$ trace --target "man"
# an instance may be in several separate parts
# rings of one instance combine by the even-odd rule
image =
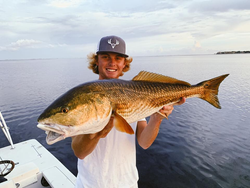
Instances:
[[[142,148],[146,149],[151,146],[157,136],[161,122],[164,117],[158,113],[151,115],[148,124],[145,119],[130,124],[136,134],[130,135],[113,129],[113,117],[103,130],[94,134],[79,135],[72,138],[72,148],[75,154],[78,158],[78,171],[76,187],[81,188],[137,188],[138,174],[136,167],[136,156],[135,137]],[[97,53],[89,56],[89,68],[93,70],[94,73],[99,74],[99,79],[117,79],[130,69],[130,64],[132,60],[126,53],[126,48],[124,40],[116,36],[108,36],[101,39],[98,46]],[[162,108],[160,112],[168,116],[173,111],[173,104]],[[183,97],[177,105],[181,104],[186,101]]]

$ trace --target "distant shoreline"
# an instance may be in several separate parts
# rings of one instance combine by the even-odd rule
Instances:
[[[225,51],[223,52],[217,52],[216,55],[219,54],[241,54],[250,53],[250,51]]]

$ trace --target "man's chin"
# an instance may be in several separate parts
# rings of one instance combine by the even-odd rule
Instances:
[[[120,75],[119,75],[117,71],[113,72],[107,72],[106,75],[108,79],[114,79],[119,78]]]

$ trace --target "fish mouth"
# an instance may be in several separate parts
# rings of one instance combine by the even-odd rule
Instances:
[[[61,127],[57,125],[47,124],[42,124],[40,123],[36,126],[39,128],[43,130],[44,130],[47,135],[46,140],[47,144],[51,145],[66,138],[66,135],[64,131],[59,128]]]

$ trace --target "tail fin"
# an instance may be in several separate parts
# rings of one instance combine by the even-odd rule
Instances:
[[[206,81],[204,81],[196,85],[200,85],[204,86],[204,93],[200,98],[208,102],[212,105],[216,107],[217,108],[221,109],[221,108],[218,97],[217,98],[218,92],[218,90],[220,83],[230,74],[226,74]]]

